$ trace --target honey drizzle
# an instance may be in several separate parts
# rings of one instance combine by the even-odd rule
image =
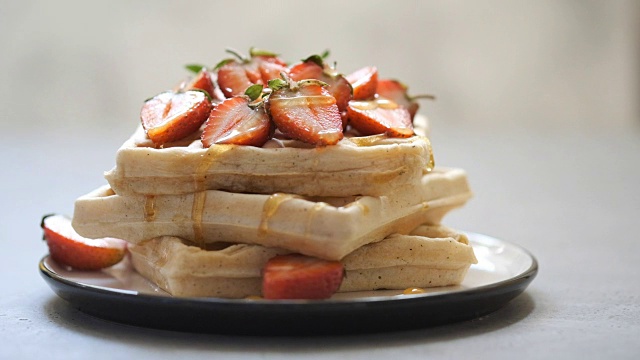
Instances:
[[[211,166],[221,154],[231,149],[232,147],[228,145],[215,144],[210,146],[203,155],[201,155],[202,158],[196,168],[194,176],[194,188],[196,192],[206,190],[206,182],[207,172]]]
[[[205,243],[203,233],[203,226],[202,221],[205,203],[206,201],[206,183],[207,172],[218,157],[221,154],[231,149],[231,146],[223,145],[211,145],[201,157],[202,157],[198,165],[195,170],[194,179],[194,189],[191,218],[192,219],[193,235],[195,244],[201,248],[205,248]]]
[[[425,292],[425,290],[421,288],[414,287],[412,288],[408,288],[403,291],[404,296],[405,295],[408,295],[421,294]]]
[[[371,146],[380,141],[388,138],[386,134],[380,134],[376,135],[357,137],[352,137],[348,139],[354,144],[359,147],[365,147]]]
[[[262,212],[261,221],[259,227],[259,234],[264,235],[268,232],[268,223],[271,217],[273,217],[277,211],[280,205],[284,202],[291,199],[296,198],[296,196],[288,194],[276,193],[270,196],[264,203]]]
[[[428,163],[425,169],[425,172],[430,172],[434,169],[435,165],[435,163],[432,146],[430,141],[428,137],[424,136],[420,136],[421,139],[425,142],[427,146],[427,150],[429,154],[429,158]]]
[[[147,195],[146,198],[144,208],[144,218],[145,222],[151,222],[155,221],[156,214],[155,201],[156,199],[154,195]]]
[[[193,230],[194,239],[195,244],[201,248],[205,248],[205,244],[203,236],[203,229],[202,222],[204,207],[206,200],[207,191],[201,191],[193,194],[192,214]]]
[[[311,209],[308,215],[305,227],[305,236],[311,234],[311,227],[316,214],[323,208],[327,206],[329,204],[322,202],[317,202]]]

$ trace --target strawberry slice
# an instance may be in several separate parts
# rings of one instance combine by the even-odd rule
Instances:
[[[286,81],[280,79],[269,81],[272,92],[268,99],[268,110],[274,123],[283,134],[291,138],[300,140],[307,143],[318,145],[334,145],[343,138],[343,128],[341,116],[336,103],[336,99],[324,88],[325,84],[317,80],[304,80],[297,83],[285,77]]]
[[[181,91],[196,90],[201,90],[207,92],[208,96],[214,99],[215,93],[215,88],[213,80],[210,72],[206,68],[202,68],[195,76],[195,77],[188,82],[184,83],[180,88]]]
[[[408,87],[399,81],[391,79],[378,79],[376,92],[378,96],[392,101],[408,110],[412,120],[420,107],[416,100],[423,98],[432,100],[436,98],[431,95],[420,95],[412,97],[408,95]]]
[[[360,69],[348,75],[346,78],[353,87],[353,100],[366,100],[373,99],[376,93],[378,78],[378,72],[376,67],[369,66]]]
[[[391,137],[410,137],[414,134],[413,129],[412,120],[408,110],[391,101],[384,99],[378,99],[367,101],[350,101],[348,108],[348,116],[351,126],[357,130],[363,135],[386,134]]]
[[[71,224],[70,218],[60,215],[50,215],[43,218],[41,225],[44,231],[44,239],[46,240],[51,258],[60,264],[80,270],[97,270],[115,265],[123,259],[128,244],[123,240],[113,238],[93,239],[84,238],[76,233]]]
[[[328,261],[298,254],[289,254],[276,256],[268,261],[263,271],[263,283],[262,294],[265,299],[324,299],[329,298],[338,291],[344,276],[344,267],[339,261]]]
[[[216,67],[218,84],[222,92],[227,98],[243,94],[249,86],[256,84],[266,85],[269,80],[279,78],[281,72],[287,72],[286,64],[275,53],[251,48],[249,59],[230,49],[226,50],[237,57],[237,59],[226,59],[221,61]]]
[[[290,69],[289,74],[292,80],[299,81],[307,79],[316,79],[328,84],[327,91],[336,99],[336,103],[341,114],[345,112],[349,101],[351,100],[353,91],[351,85],[348,80],[325,63],[322,56],[318,55],[312,55],[300,63],[295,65]]]
[[[206,121],[202,136],[202,140],[203,146],[207,148],[214,144],[228,144],[262,146],[269,138],[272,131],[272,124],[265,110],[264,106],[260,105],[252,107],[248,96],[238,96],[227,99],[218,105],[212,110],[208,120]]]
[[[142,124],[149,137],[158,147],[166,143],[179,140],[198,130],[201,125],[206,121],[211,111],[212,105],[207,95],[201,91],[188,91],[184,92],[164,92],[146,101],[141,111],[140,117]]]

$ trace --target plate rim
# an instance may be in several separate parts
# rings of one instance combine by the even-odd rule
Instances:
[[[93,313],[94,309],[74,303],[74,299],[63,296],[60,285],[71,287],[70,292],[81,291],[83,296],[108,298],[110,302],[120,300],[130,303],[152,302],[162,306],[188,306],[192,308],[215,312],[229,310],[238,311],[242,310],[253,314],[263,311],[287,312],[299,314],[304,311],[317,315],[322,312],[339,313],[354,309],[358,306],[366,306],[369,311],[389,306],[396,308],[404,306],[413,307],[434,304],[458,303],[486,296],[510,293],[507,299],[495,306],[488,306],[487,310],[476,312],[465,318],[475,318],[497,310],[511,300],[522,293],[538,273],[539,265],[535,255],[520,245],[490,236],[464,231],[473,242],[490,246],[483,239],[509,245],[526,255],[531,262],[528,268],[509,278],[488,284],[463,289],[436,291],[408,296],[392,295],[369,296],[351,299],[299,300],[232,299],[209,297],[176,297],[151,294],[86,284],[68,279],[48,267],[44,262],[50,255],[43,256],[39,262],[40,272],[56,294],[81,311],[109,320],[109,316]],[[283,331],[283,334],[305,335]],[[162,326],[146,326],[157,328],[165,328]],[[188,328],[178,331],[192,331]],[[144,324],[132,324],[145,327]]]

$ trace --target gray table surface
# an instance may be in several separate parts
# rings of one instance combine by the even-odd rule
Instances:
[[[640,8],[638,1],[413,1],[324,0],[322,9],[337,9],[326,17],[310,2],[270,2],[266,7],[247,1],[94,1],[0,0],[0,183],[2,187],[0,213],[0,281],[3,286],[0,301],[0,359],[155,359],[185,358],[300,359],[327,358],[355,359],[424,358],[475,359],[640,359],[640,241],[636,230],[640,213],[640,90],[638,83]],[[531,251],[539,261],[541,271],[525,293],[500,310],[479,320],[408,332],[338,337],[306,338],[252,338],[170,332],[131,327],[95,319],[73,309],[51,291],[38,273],[37,263],[47,252],[38,223],[43,213],[72,213],[74,199],[104,183],[102,173],[113,166],[115,151],[134,129],[141,100],[173,85],[186,74],[180,64],[195,62],[216,64],[229,46],[245,52],[251,45],[282,52],[290,62],[329,47],[341,70],[349,72],[366,65],[377,65],[383,77],[395,77],[409,83],[414,94],[435,93],[439,101],[424,105],[425,114],[432,118],[435,158],[439,165],[466,168],[475,196],[468,205],[446,216],[443,224],[489,235],[521,245]],[[323,24],[297,31],[300,15],[312,13]]]
[[[226,358],[308,358],[339,357],[347,359],[434,356],[445,358],[471,357],[481,359],[560,357],[567,358],[633,358],[640,353],[640,284],[637,279],[640,257],[640,242],[635,231],[640,208],[640,132],[638,128],[590,131],[523,129],[486,129],[438,124],[432,135],[437,164],[466,168],[476,195],[468,205],[444,218],[445,225],[487,234],[519,244],[530,250],[540,262],[540,273],[525,293],[500,310],[479,320],[414,331],[371,335],[313,338],[251,338],[170,332],[125,326],[90,317],[70,307],[49,289],[38,273],[37,262],[46,252],[38,225],[41,215],[48,212],[71,212],[73,199],[103,182],[102,172],[111,166],[115,149],[127,134],[106,134],[100,143],[93,136],[51,137],[46,148],[40,147],[37,140],[23,137],[8,140],[9,153],[0,160],[2,168],[12,170],[3,174],[2,240],[4,251],[0,252],[4,290],[0,302],[0,337],[4,339],[0,358],[34,358],[41,356],[70,359],[131,357],[160,359],[187,355],[194,358],[222,355]]]

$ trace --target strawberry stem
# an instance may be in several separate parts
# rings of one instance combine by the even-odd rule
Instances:
[[[435,95],[427,94],[419,94],[421,95],[409,96],[408,97],[410,101],[412,101],[421,99],[436,100],[436,96]]]
[[[244,63],[247,63],[251,60],[242,55],[237,51],[236,50],[231,48],[227,48],[225,51],[237,57],[240,61]]]

